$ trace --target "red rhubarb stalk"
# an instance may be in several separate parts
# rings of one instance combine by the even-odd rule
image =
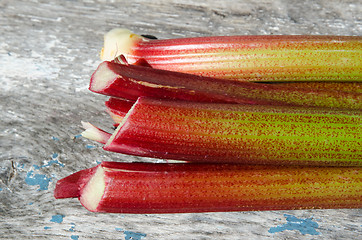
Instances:
[[[290,164],[346,166],[362,166],[361,135],[361,116],[359,112],[299,108],[295,107],[230,104],[211,104],[180,101],[171,101],[140,98],[126,115],[116,130],[105,145],[105,150],[140,156],[167,159],[204,162],[226,162],[256,164]]]
[[[135,102],[136,101],[131,101],[123,99],[111,97],[108,101],[105,102],[106,110],[106,111],[111,117],[114,121],[116,124],[120,123]]]
[[[245,81],[355,81],[362,81],[362,36],[316,36],[294,35],[288,36],[284,35],[254,36],[226,36],[204,37],[157,40],[146,39],[125,29],[114,29],[105,35],[104,44],[101,55],[101,59],[109,61],[122,54],[126,57],[127,61],[132,64],[140,60],[155,68],[206,76]]]
[[[140,66],[110,62],[103,62],[93,74],[91,78],[89,89],[94,92],[106,95],[135,101],[138,97],[143,96],[157,98],[184,100],[202,102],[235,103],[282,105],[289,105],[315,107],[323,107],[345,109],[362,109],[362,93],[348,92],[323,89],[303,88],[291,86],[245,82],[236,82],[223,79],[219,79],[163,70]]]
[[[255,166],[224,164],[164,164],[103,162],[94,168],[83,170],[58,181],[55,190],[55,198],[78,198],[83,206],[93,212],[124,213],[180,213],[270,210],[285,210],[319,208],[362,208],[362,190],[362,176],[359,167],[313,167]]]

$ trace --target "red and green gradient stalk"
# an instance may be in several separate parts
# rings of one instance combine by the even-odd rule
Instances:
[[[283,81],[362,81],[362,36],[318,36],[296,35],[240,36],[219,36],[155,40],[149,40],[124,29],[114,29],[105,35],[105,42],[101,55],[101,59],[110,61],[122,53],[130,64],[142,60],[150,67],[205,76],[244,81],[276,82]]]
[[[92,76],[89,89],[93,92],[134,101],[141,96],[163,99],[169,99],[202,102],[231,103],[273,105],[289,105],[311,107],[320,107],[340,109],[352,109],[357,110],[362,109],[362,93],[349,91],[350,87],[345,91],[323,88],[317,89],[311,86],[302,87],[293,85],[281,84],[265,84],[249,82],[237,82],[221,79],[205,77],[182,73],[126,64],[121,64],[113,62],[102,62]],[[121,106],[126,105],[123,102]]]
[[[347,166],[362,166],[361,135],[361,118],[359,112],[300,108],[283,106],[244,105],[199,103],[191,102],[158,100],[146,98],[140,98],[133,106],[123,119],[111,137],[107,136],[102,142],[108,141],[104,146],[105,150],[126,154],[158,158],[197,162],[214,162],[223,163],[227,162],[249,164],[296,165]]]

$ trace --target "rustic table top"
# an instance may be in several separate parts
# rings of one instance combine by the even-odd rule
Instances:
[[[105,97],[88,92],[89,77],[100,62],[99,51],[103,44],[103,34],[114,27],[125,27],[137,33],[154,35],[160,38],[169,38],[216,35],[271,34],[319,34],[362,35],[361,2],[356,0],[342,1],[333,0],[323,1],[228,0],[218,1],[163,0],[147,1],[143,0],[125,1],[88,0],[80,1],[0,0],[0,109],[0,239],[197,239],[358,239],[362,233],[362,217],[360,209],[282,211],[151,215],[97,214],[86,211],[76,199],[54,200],[53,193],[56,181],[76,171],[94,166],[100,161],[133,161],[137,158],[102,151],[101,146],[80,136],[82,120],[89,121],[107,129],[113,123],[104,110]]]

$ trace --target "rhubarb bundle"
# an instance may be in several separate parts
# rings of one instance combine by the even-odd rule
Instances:
[[[82,170],[58,181],[54,193],[56,198],[78,198],[84,207],[93,212],[132,213],[173,213],[330,208],[362,208],[362,188],[361,175],[362,157],[361,138],[362,82],[362,37],[336,36],[244,36],[191,38],[160,40],[148,39],[124,29],[115,29],[105,35],[105,44],[101,54],[103,61],[92,75],[89,89],[93,92],[110,96],[105,105],[117,128],[109,133],[87,122],[82,122],[84,130],[82,136],[104,144],[104,150],[137,156],[184,161],[172,164],[104,162],[93,168]]]
[[[255,166],[224,164],[165,164],[104,162],[94,168],[83,170],[58,181],[56,186],[55,193],[55,198],[79,198],[81,204],[89,210],[95,212],[128,213],[177,213],[200,212],[233,211],[275,210],[321,208],[362,208],[362,188],[360,168],[312,167]]]

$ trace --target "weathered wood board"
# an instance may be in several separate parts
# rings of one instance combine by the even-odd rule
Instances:
[[[359,239],[362,234],[362,215],[360,209],[217,213],[161,215],[133,215],[97,214],[86,211],[76,199],[54,200],[53,191],[56,181],[76,171],[94,166],[101,161],[133,161],[137,158],[102,151],[100,145],[79,137],[81,120],[87,120],[107,129],[112,123],[103,106],[105,97],[91,93],[87,90],[90,76],[100,62],[99,53],[103,43],[103,33],[115,27],[125,27],[141,34],[150,34],[163,38],[217,35],[268,34],[317,34],[362,35],[361,9],[362,3],[356,0],[344,1],[330,0],[313,1],[235,0],[213,1],[166,0],[152,1],[137,0],[133,1],[84,1],[0,0],[0,180],[0,239],[240,239]]]

